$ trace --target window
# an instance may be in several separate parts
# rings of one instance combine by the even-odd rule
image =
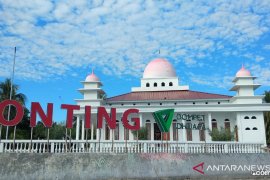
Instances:
[[[150,84],[148,83],[146,83],[146,87],[150,87]]]
[[[205,104],[208,104],[208,102],[205,102]]]
[[[116,127],[114,131],[114,138],[115,140],[119,140],[119,122],[120,121],[116,120]]]
[[[173,83],[171,82],[170,81],[169,86],[173,86]]]
[[[252,116],[251,119],[257,119],[256,116]]]
[[[106,125],[105,132],[105,140],[110,140],[110,129],[108,125]]]
[[[162,81],[161,86],[165,86],[165,83],[163,82]]]
[[[154,87],[157,87],[157,83],[154,83]]]
[[[192,141],[192,126],[191,122],[187,121],[186,120],[186,124],[187,130],[186,128],[187,141]]]
[[[253,130],[258,130],[258,128],[257,127],[253,127],[252,131]]]
[[[124,129],[124,140],[129,140],[129,129],[125,128]]]
[[[246,128],[244,129],[246,130],[250,130],[250,128],[248,127]]]
[[[200,128],[199,133],[200,141],[205,141],[205,130],[201,129]],[[205,124],[203,123],[201,123],[202,126],[201,127]]]
[[[150,104],[151,103],[148,103],[148,107]]]
[[[249,117],[247,116],[245,116],[244,119],[249,119]]]
[[[162,105],[162,103],[159,104]]]
[[[217,123],[216,119],[212,119],[212,129],[217,128]]]
[[[146,120],[146,124],[147,134],[147,140],[151,140],[151,125],[150,120]]]
[[[230,123],[229,119],[225,119],[224,126],[226,131],[227,129],[230,133]]]
[[[177,121],[175,118],[173,121],[173,139],[174,141],[178,141],[178,129],[176,128],[177,122]]]
[[[195,105],[195,102],[193,102],[193,105]]]
[[[220,104],[220,102],[217,103]]]

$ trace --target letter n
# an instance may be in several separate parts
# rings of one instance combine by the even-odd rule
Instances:
[[[100,129],[102,128],[103,119],[105,118],[106,121],[110,129],[115,129],[116,127],[116,108],[111,108],[111,112],[109,117],[109,115],[104,107],[98,107],[98,117],[97,128]]]
[[[47,116],[44,112],[42,108],[38,102],[32,102],[31,107],[30,127],[35,127],[36,125],[36,115],[38,114],[45,127],[52,127],[52,123],[53,109],[53,105],[52,103],[48,103],[47,106]]]

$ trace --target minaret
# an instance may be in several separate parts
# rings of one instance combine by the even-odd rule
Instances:
[[[83,95],[83,99],[76,99],[77,104],[81,106],[82,107],[86,105],[94,106],[96,107],[101,105],[103,101],[104,94],[105,94],[101,87],[102,85],[102,84],[99,78],[95,75],[93,70],[92,69],[92,73],[87,76],[85,80],[85,81],[80,82],[84,85],[84,87],[77,90]]]
[[[246,70],[244,66],[242,64],[242,68],[236,73],[236,77],[234,78],[233,83],[235,84],[230,90],[232,91],[236,91],[236,95],[235,96],[231,98],[231,103],[238,104],[252,104],[256,103],[258,104],[262,103],[263,96],[260,96],[254,95],[254,91],[259,87],[260,87],[260,84],[255,84],[254,81],[255,77],[251,75],[250,71]]]

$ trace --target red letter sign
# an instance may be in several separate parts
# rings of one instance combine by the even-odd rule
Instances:
[[[14,100],[5,100],[0,103],[0,124],[1,124],[5,126],[15,126],[22,120],[24,113],[24,109],[22,105],[18,102]],[[12,105],[16,107],[17,112],[15,117],[13,117],[15,118],[9,121],[4,118],[4,110],[6,106],[9,106],[7,105]]]
[[[80,106],[76,105],[74,105],[62,104],[61,107],[63,109],[67,109],[67,113],[66,126],[68,128],[72,128],[73,115],[73,111],[76,110],[80,110]]]
[[[131,121],[135,122],[134,123],[134,125],[133,126],[129,124],[128,117],[129,114],[134,113],[139,113],[139,110],[137,109],[129,109],[127,110],[123,113],[123,115],[122,122],[125,128],[132,130],[139,130],[140,128],[140,119],[137,117],[131,118]]]
[[[85,106],[85,128],[88,129],[90,128],[91,124],[91,106]]]
[[[42,121],[45,127],[52,127],[52,123],[53,109],[53,105],[52,103],[48,103],[47,106],[47,114],[46,116],[42,108],[38,102],[32,102],[31,106],[30,125],[31,127],[35,127],[36,125],[36,116],[37,112]]]
[[[103,107],[98,107],[98,118],[97,127],[98,129],[102,128],[102,122],[104,117],[107,122],[110,129],[115,129],[116,127],[116,108],[111,108],[111,112],[110,117],[108,114],[105,108]]]

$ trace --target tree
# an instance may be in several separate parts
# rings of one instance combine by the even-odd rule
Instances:
[[[18,138],[25,138],[29,137],[27,132],[30,128],[29,127],[29,110],[25,107],[25,103],[27,99],[25,95],[22,93],[18,93],[19,87],[18,85],[14,84],[13,85],[11,96],[11,99],[14,100],[18,101],[20,103],[24,106],[24,110],[25,112],[22,121],[18,126],[18,132],[17,130],[18,136]],[[11,84],[11,80],[10,79],[6,79],[5,81],[0,83],[0,101],[10,99]],[[16,110],[15,107],[11,106],[10,111],[10,119],[12,119],[14,118],[16,114]],[[8,119],[8,107],[6,107],[3,114],[6,119]],[[11,135],[13,131],[13,127],[11,127],[9,132],[9,136]],[[5,131],[3,131],[2,134],[2,139],[5,135]]]
[[[266,138],[267,144],[270,144],[270,112],[264,112],[264,117],[266,132]],[[264,101],[267,103],[270,103],[270,91],[265,91],[264,97]]]

